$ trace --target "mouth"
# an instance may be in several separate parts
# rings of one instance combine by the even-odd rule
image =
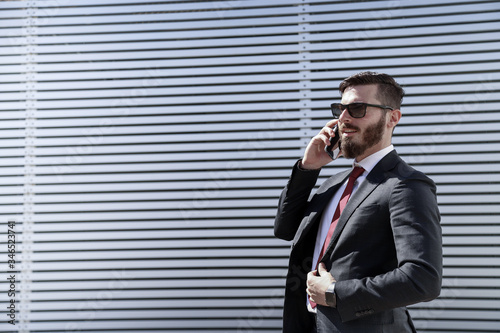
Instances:
[[[340,131],[342,135],[342,137],[350,137],[354,135],[358,132],[358,129],[349,127],[343,127]]]

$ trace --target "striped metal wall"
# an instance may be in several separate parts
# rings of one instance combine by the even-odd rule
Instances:
[[[395,131],[394,144],[404,159],[433,178],[438,186],[444,236],[444,287],[440,299],[410,308],[420,332],[500,332],[500,129],[500,2],[494,1],[437,0],[403,1],[239,0],[220,1],[94,0],[0,1],[0,205],[1,305],[16,300],[15,325],[9,324],[9,309],[2,305],[1,332],[280,332],[282,299],[289,244],[274,238],[272,228],[278,197],[294,163],[309,140],[329,118],[328,104],[339,99],[336,89],[342,78],[362,70],[388,72],[406,87],[402,121]],[[15,268],[8,267],[8,220],[16,234]],[[324,169],[320,181],[350,164],[343,159]],[[8,296],[11,275],[15,275],[16,296]]]

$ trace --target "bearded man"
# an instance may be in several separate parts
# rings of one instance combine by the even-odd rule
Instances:
[[[302,158],[293,167],[292,174],[280,198],[274,229],[275,235],[283,240],[292,240],[289,267],[286,284],[283,323],[283,333],[333,333],[417,332],[405,306],[436,298],[440,294],[442,275],[442,238],[435,183],[424,174],[412,168],[399,157],[392,144],[393,130],[401,118],[401,103],[405,92],[390,75],[371,72],[362,72],[347,78],[340,84],[341,102],[331,104],[333,117],[309,143]],[[329,177],[310,198],[321,168],[339,156],[353,159],[353,168]],[[334,154],[328,155],[326,147],[333,148]]]

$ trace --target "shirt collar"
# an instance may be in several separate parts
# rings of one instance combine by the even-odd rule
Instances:
[[[363,174],[368,174],[376,165],[380,160],[392,151],[394,150],[394,147],[391,143],[391,145],[385,148],[378,151],[358,162],[354,160],[354,166],[360,166],[364,168],[365,169],[365,173]]]

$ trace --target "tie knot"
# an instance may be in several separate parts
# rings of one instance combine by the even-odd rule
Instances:
[[[356,179],[365,171],[364,168],[356,166],[351,173],[350,177],[349,178],[354,180]]]

